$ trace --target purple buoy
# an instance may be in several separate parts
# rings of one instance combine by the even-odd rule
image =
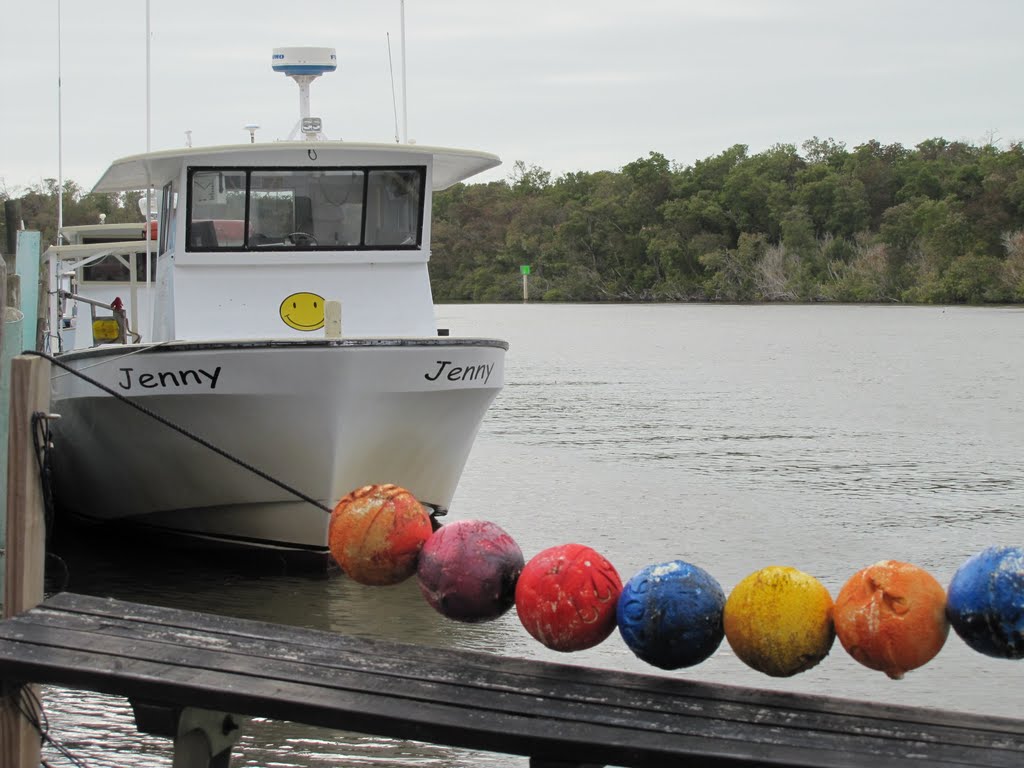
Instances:
[[[947,591],[946,615],[957,634],[973,649],[989,656],[1012,659],[1024,659],[1024,548],[1008,546],[1000,547],[992,546],[975,555],[962,564],[955,574]]]
[[[513,606],[517,580],[524,566],[524,558],[520,547],[503,529],[491,522],[474,520],[463,520],[444,525],[427,540],[420,553],[417,569],[417,576],[422,595],[432,607],[447,618],[472,623],[492,620],[502,615]]]

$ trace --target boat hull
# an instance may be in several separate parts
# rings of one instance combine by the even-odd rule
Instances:
[[[371,483],[395,483],[406,488],[425,504],[448,508],[484,414],[503,384],[505,342],[471,339],[344,340],[188,343],[109,347],[62,355],[59,361],[237,459],[240,465],[67,371],[54,371],[52,409],[62,417],[54,423],[53,472],[57,509],[81,519],[104,523],[130,524],[215,546],[327,552],[328,509],[352,489]],[[286,488],[258,475],[263,472]]]

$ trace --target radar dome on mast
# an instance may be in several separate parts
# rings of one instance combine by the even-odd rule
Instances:
[[[320,75],[335,71],[337,67],[336,49],[324,47],[281,47],[273,49],[272,67],[275,72],[281,72],[295,81],[299,87],[299,101],[300,119],[287,138],[291,140],[301,131],[306,140],[323,140],[327,137],[322,132],[322,122],[320,117],[310,117],[309,86]]]

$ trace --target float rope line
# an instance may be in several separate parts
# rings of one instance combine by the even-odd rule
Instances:
[[[320,502],[208,441],[108,387],[100,382],[76,370],[67,364],[43,352],[26,350],[25,354],[32,354],[43,358],[62,369],[78,377],[140,412],[212,451],[287,492],[329,514],[332,510]]]

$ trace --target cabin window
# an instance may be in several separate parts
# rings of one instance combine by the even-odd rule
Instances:
[[[192,175],[191,184],[189,250],[205,250],[223,248],[238,248],[245,246],[244,227],[247,192],[247,176],[244,171],[230,170],[197,171]]]
[[[161,205],[159,220],[158,235],[159,242],[158,253],[162,254],[174,248],[174,232],[177,204],[177,193],[173,188],[173,183],[169,182],[163,187],[160,199]]]
[[[418,174],[407,170],[387,170],[383,171],[371,171],[368,176],[366,244],[376,246],[398,246],[416,243],[418,224],[418,212],[420,208],[420,186]]]
[[[118,256],[110,254],[82,267],[82,282],[121,282],[128,283],[131,279],[130,269],[126,263],[129,259],[128,255]],[[135,254],[135,263],[136,279],[140,282],[145,282],[147,278],[145,271],[146,256],[144,252]],[[150,253],[150,260],[151,270],[148,279],[153,280],[155,276],[156,262],[156,253]]]
[[[305,169],[283,168],[222,169],[208,168],[190,170],[187,230],[188,251],[233,250],[305,250],[412,249],[420,247],[426,174],[425,167],[380,168],[357,168]]]

